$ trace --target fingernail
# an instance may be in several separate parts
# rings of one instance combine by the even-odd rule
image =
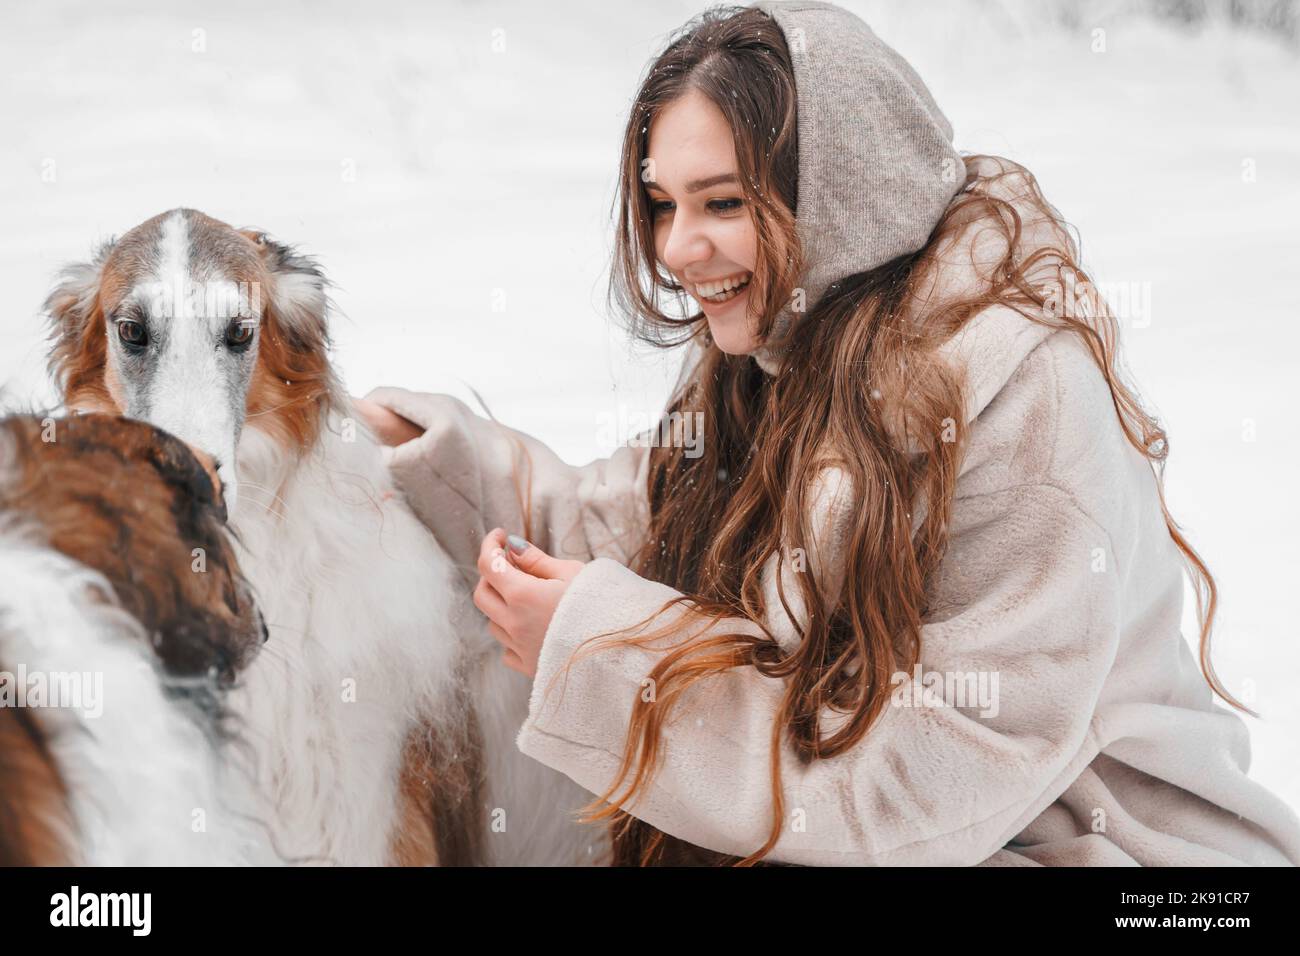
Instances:
[[[528,542],[518,535],[511,534],[507,536],[507,540],[512,550],[518,553],[525,551],[530,546]]]

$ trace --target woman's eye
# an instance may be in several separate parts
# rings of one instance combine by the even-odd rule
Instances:
[[[737,198],[711,200],[708,204],[708,208],[715,212],[726,213],[732,212],[742,207],[744,203],[743,199]]]
[[[243,321],[245,322],[233,322],[228,326],[226,334],[226,344],[234,349],[245,346],[251,342],[254,332],[254,323]]]
[[[656,218],[667,213],[672,211],[674,207],[673,201],[661,200],[652,202],[651,207],[652,215]]]
[[[129,347],[136,349],[143,348],[147,343],[147,333],[145,327],[140,321],[124,319],[116,321],[120,341]]]

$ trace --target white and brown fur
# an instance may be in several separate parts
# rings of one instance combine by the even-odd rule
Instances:
[[[178,209],[155,217],[102,247],[92,262],[69,269],[47,303],[54,327],[51,366],[70,408],[108,410],[151,421],[212,454],[233,504],[231,520],[241,542],[240,559],[270,626],[271,639],[231,701],[255,738],[255,774],[270,785],[277,850],[288,859],[339,863],[564,864],[590,861],[591,829],[574,823],[573,811],[589,798],[571,781],[519,753],[513,741],[527,708],[528,685],[504,665],[447,556],[395,491],[375,439],[351,412],[329,362],[325,279],[314,262],[254,231],[240,231],[194,210]],[[229,315],[169,316],[149,312],[150,288],[179,280],[259,288],[255,335],[242,350],[228,345]],[[122,319],[144,323],[150,344],[143,350],[129,348],[116,331]],[[494,807],[518,807],[503,834],[492,829]]]
[[[268,843],[257,822],[240,815],[234,796],[249,782],[225,771],[225,755],[237,735],[225,705],[226,694],[266,638],[266,628],[237,565],[218,485],[183,443],[143,423],[99,414],[67,419],[14,416],[0,420],[0,669],[13,679],[21,672],[97,674],[104,697],[95,712],[68,706],[0,706],[0,865],[87,864],[91,865],[220,864],[271,862]],[[196,548],[205,556],[201,573],[194,570]]]

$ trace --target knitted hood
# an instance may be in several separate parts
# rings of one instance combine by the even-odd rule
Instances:
[[[796,324],[800,314],[813,308],[833,281],[878,267],[897,257],[921,249],[966,177],[963,160],[952,145],[952,128],[916,72],[857,16],[828,2],[771,1],[752,4],[772,17],[785,35],[792,59],[796,90],[798,146],[798,193],[796,223],[806,262],[801,282],[803,297],[782,311],[767,344],[751,354],[767,372],[775,375],[783,349],[780,338]]]

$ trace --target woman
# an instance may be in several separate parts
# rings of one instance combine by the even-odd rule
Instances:
[[[578,469],[534,439],[477,416],[455,398],[381,387],[362,408],[394,449],[391,464],[413,504],[448,550],[480,574],[474,596],[510,665],[535,678],[519,748],[599,795],[589,819],[613,821],[616,862],[719,861],[812,864],[1298,864],[1300,819],[1248,776],[1249,734],[1209,661],[1215,583],[1164,507],[1161,478],[1167,438],[1115,372],[1115,323],[1077,265],[1077,247],[1027,171],[1005,160],[958,155],[949,124],[914,71],[858,18],[828,3],[768,3],[699,17],[650,66],[626,126],[613,289],[643,339],[693,348],[664,420],[703,411],[703,454],[654,435]],[[1180,633],[1184,564],[1194,576],[1201,622],[1199,670]],[[700,311],[670,312],[690,295]]]

